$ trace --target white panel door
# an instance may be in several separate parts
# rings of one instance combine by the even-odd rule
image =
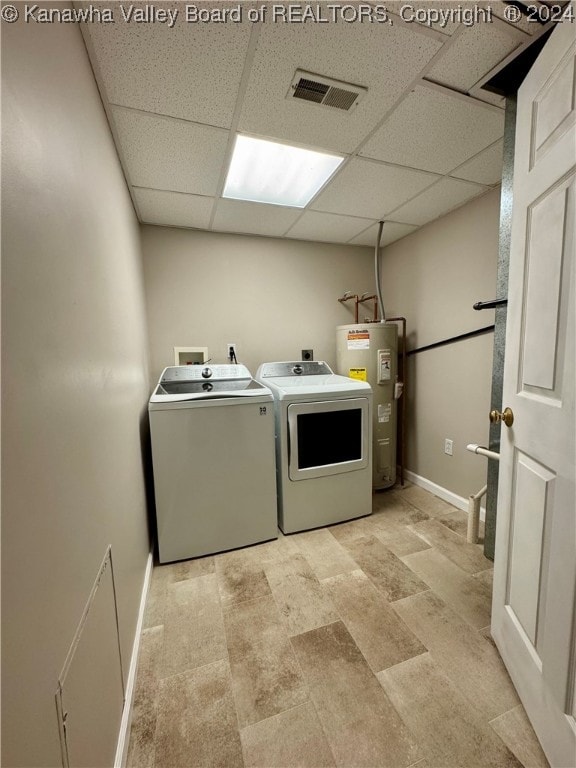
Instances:
[[[576,22],[560,22],[519,90],[518,99],[513,195],[513,212],[503,406],[513,409],[514,421],[510,428],[502,424],[500,474],[497,516],[492,634],[550,763],[553,767],[574,768],[576,762],[575,682],[576,662],[575,603],[576,599],[575,390],[575,339],[576,97]]]

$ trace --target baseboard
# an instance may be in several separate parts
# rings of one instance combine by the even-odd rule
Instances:
[[[404,474],[407,480],[437,496],[443,500],[462,510],[467,513],[469,509],[469,500],[452,492],[441,486],[408,470],[404,470]],[[481,507],[480,512],[480,520],[485,521],[485,507]],[[472,488],[474,494],[477,491]]]
[[[127,753],[128,749],[133,702],[142,628],[153,563],[153,553],[150,552],[147,561],[141,596],[137,623],[125,693],[125,698],[123,711],[114,764],[114,768],[121,768],[126,765]]]

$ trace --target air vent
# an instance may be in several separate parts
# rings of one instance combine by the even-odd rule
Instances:
[[[360,100],[368,90],[364,87],[335,80],[297,69],[286,98],[294,98],[315,103],[324,106],[349,111],[356,107]]]

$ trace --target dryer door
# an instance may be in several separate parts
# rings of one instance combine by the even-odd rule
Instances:
[[[294,403],[288,406],[289,462],[289,476],[292,482],[363,469],[368,466],[370,446],[369,431],[369,398],[354,398],[350,399],[300,403]]]

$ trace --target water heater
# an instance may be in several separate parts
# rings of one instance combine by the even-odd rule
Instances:
[[[394,485],[396,478],[396,443],[397,411],[395,395],[395,385],[397,381],[398,341],[398,327],[394,324],[376,323],[337,326],[337,373],[368,382],[372,386],[373,396],[373,485],[374,489],[383,489]]]

